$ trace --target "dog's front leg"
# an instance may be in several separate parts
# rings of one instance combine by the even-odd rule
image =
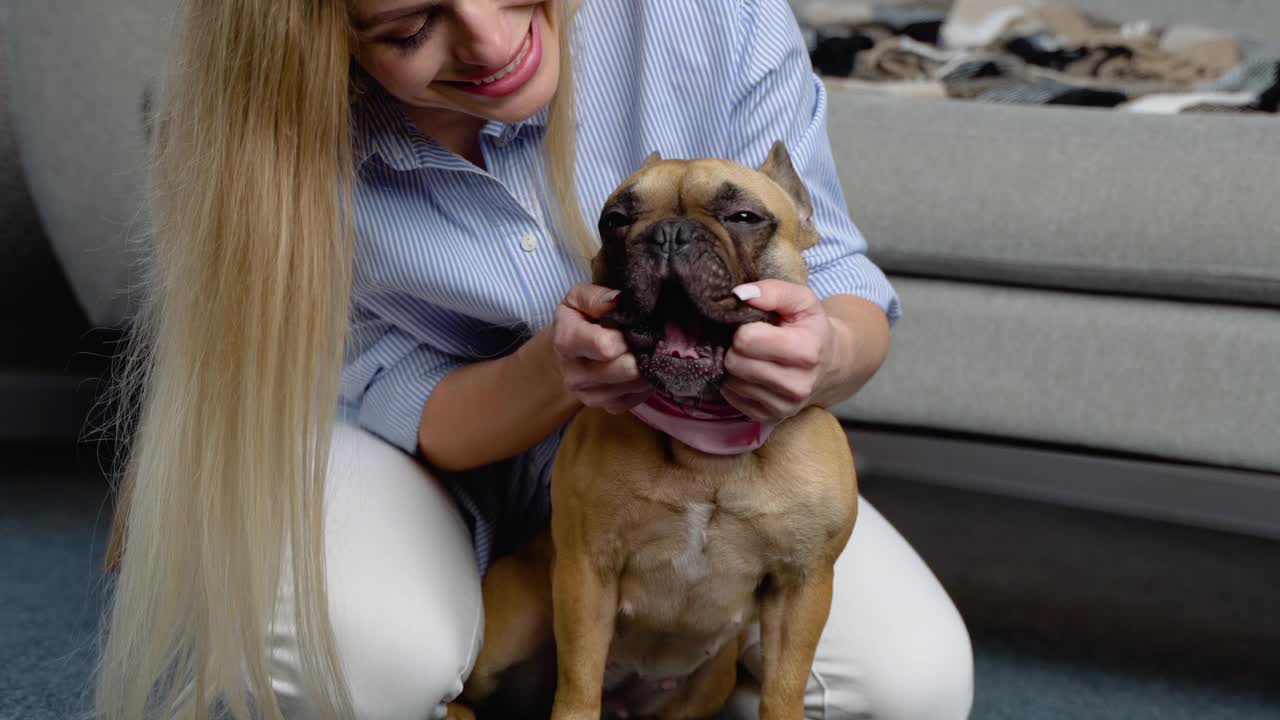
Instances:
[[[551,720],[600,720],[603,679],[607,658],[614,632],[617,607],[617,577],[600,567],[586,549],[580,546],[564,548],[557,546],[553,572],[554,631],[557,649],[558,681]]]
[[[760,622],[763,663],[760,715],[761,720],[804,720],[804,697],[820,637],[828,617],[831,601],[833,576],[832,567],[814,570],[792,583],[771,589],[762,597]]]

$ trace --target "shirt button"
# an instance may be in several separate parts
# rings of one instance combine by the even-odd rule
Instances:
[[[520,245],[523,250],[527,252],[531,252],[535,251],[538,245],[537,239],[532,235],[526,235],[520,240]]]

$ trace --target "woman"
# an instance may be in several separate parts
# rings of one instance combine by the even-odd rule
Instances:
[[[609,306],[609,290],[584,283],[595,242],[578,207],[592,208],[653,149],[669,157],[719,156],[757,165],[774,140],[784,139],[812,195],[822,241],[809,254],[811,287],[762,282],[752,303],[784,317],[776,331],[740,333],[728,358],[725,398],[755,420],[778,421],[813,403],[829,405],[853,394],[883,362],[898,301],[846,214],[826,137],[824,100],[785,0],[719,0],[694,3],[587,0],[576,11],[553,0],[191,0],[159,120],[147,293],[120,395],[141,398],[126,471],[127,528],[97,687],[99,718],[193,716],[209,707],[240,717],[425,718],[460,690],[480,638],[479,577],[490,561],[546,522],[546,472],[563,424],[583,405],[624,412],[650,393],[619,335],[590,323]],[[864,500],[852,541],[837,566],[835,597],[806,698],[809,717],[962,718],[972,701],[971,655],[963,624],[940,586],[903,539]],[[742,664],[758,675],[759,648],[750,647]],[[746,687],[734,703],[750,706]]]

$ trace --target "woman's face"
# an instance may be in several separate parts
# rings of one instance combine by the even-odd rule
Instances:
[[[353,15],[357,36],[356,59],[389,93],[412,108],[453,111],[507,123],[524,121],[548,104],[556,88],[559,68],[558,38],[548,19],[548,0],[354,0]]]

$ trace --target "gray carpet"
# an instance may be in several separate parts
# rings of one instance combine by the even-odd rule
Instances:
[[[975,718],[1021,720],[1228,720],[1280,719],[1280,582],[1280,543],[886,479],[864,479],[861,489],[927,560],[960,608],[974,639],[976,670]]]
[[[1273,581],[1280,566],[1280,547],[1266,542],[885,480],[864,479],[864,493],[911,539],[953,594],[973,632],[977,677],[974,719],[1011,720],[1255,720],[1280,718],[1280,613],[1280,587]],[[62,720],[81,714],[87,706],[86,686],[93,660],[93,634],[101,599],[97,569],[107,524],[105,484],[87,452],[78,461],[68,449],[0,449],[0,720]]]
[[[104,503],[106,484],[89,457],[78,459],[66,449],[17,449],[0,447],[0,720],[67,720],[87,708],[87,682],[95,656],[94,639],[102,594],[97,566],[102,552],[109,514]]]

